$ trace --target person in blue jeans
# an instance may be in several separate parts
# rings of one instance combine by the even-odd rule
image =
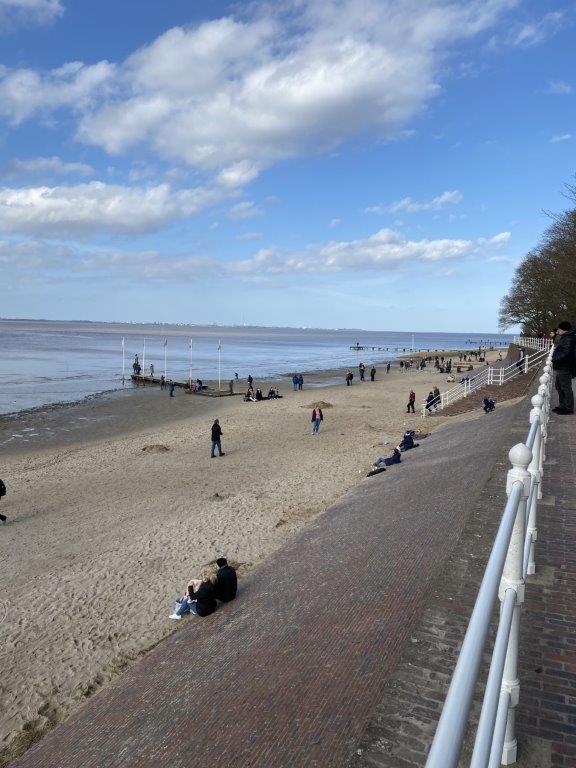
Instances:
[[[223,433],[219,424],[219,420],[217,418],[213,424],[211,430],[211,439],[212,443],[211,454],[211,458],[215,458],[215,449],[218,449],[219,456],[223,456],[225,455],[221,447],[221,437]]]
[[[168,617],[173,620],[179,620],[187,613],[191,613],[198,616],[204,617],[209,615],[215,611],[217,607],[215,586],[217,579],[217,575],[214,567],[205,567],[201,570],[200,579],[194,579],[189,582],[187,586],[188,594],[181,597],[177,598],[175,611]]]
[[[297,391],[298,389],[299,382],[299,378],[297,374],[294,374],[292,378],[293,388],[294,391]]]
[[[320,426],[320,424],[323,420],[323,414],[321,409],[318,405],[313,409],[312,416],[312,434],[318,434]]]

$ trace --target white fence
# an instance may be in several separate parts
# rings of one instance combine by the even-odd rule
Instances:
[[[551,339],[544,337],[537,338],[535,337],[515,336],[513,339],[513,343],[519,346],[540,350],[549,350],[552,344]]]
[[[507,475],[506,490],[508,498],[453,675],[451,683],[426,764],[426,768],[457,768],[475,689],[482,661],[496,596],[500,599],[500,617],[476,735],[470,768],[495,768],[516,763],[517,745],[515,730],[515,709],[519,702],[520,690],[517,665],[520,624],[520,607],[524,601],[525,576],[535,572],[535,543],[537,539],[537,520],[538,500],[542,498],[541,485],[550,407],[551,387],[551,350],[549,350],[537,394],[531,399],[530,426],[525,443],[516,444],[508,453],[512,466]]]
[[[550,348],[550,341],[545,341],[547,346],[531,354],[527,354],[521,359],[505,367],[494,367],[488,365],[473,375],[468,375],[474,372],[467,372],[463,374],[463,380],[441,394],[438,402],[434,403],[432,410],[437,411],[442,410],[452,403],[466,397],[471,393],[488,385],[500,386],[529,371],[541,366],[545,359]],[[421,406],[423,418],[429,413],[426,403]],[[540,339],[528,339],[528,341],[540,342]],[[514,337],[521,339],[522,343],[527,340],[523,337]]]

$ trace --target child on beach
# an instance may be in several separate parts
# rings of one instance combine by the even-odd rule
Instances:
[[[323,415],[322,410],[318,405],[313,409],[311,418],[312,424],[312,435],[319,433],[320,424],[323,420]]]

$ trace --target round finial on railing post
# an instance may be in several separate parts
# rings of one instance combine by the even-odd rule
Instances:
[[[511,448],[508,455],[510,462],[515,470],[526,470],[532,458],[532,451],[523,443],[518,443]]]
[[[544,374],[539,377],[539,382],[541,385],[545,385],[548,383],[549,379],[549,378],[548,374]]]
[[[531,403],[534,408],[541,408],[544,403],[544,398],[540,395],[542,394],[538,393],[531,398]]]
[[[545,374],[549,374],[550,373],[552,369],[550,365],[551,364],[546,363],[544,367],[544,372]]]

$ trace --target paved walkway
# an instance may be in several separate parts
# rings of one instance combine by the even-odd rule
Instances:
[[[520,649],[521,698],[518,710],[519,743],[527,744],[527,749],[520,752],[519,768],[529,764],[523,757],[530,748],[542,755],[541,766],[572,768],[576,765],[576,420],[572,417],[552,416],[544,482],[545,506],[541,507],[538,520],[537,573],[528,579]]]
[[[536,555],[537,574],[528,577],[525,604],[522,616],[519,674],[521,687],[520,702],[517,712],[518,768],[576,768],[576,419],[552,414],[543,488],[544,497],[540,506]],[[507,454],[512,444],[526,439],[529,404],[525,400],[515,407],[516,417],[511,425],[508,443],[500,449],[492,475],[473,507],[458,543],[447,560],[434,586],[434,592],[382,693],[351,761],[353,768],[420,768],[424,765],[497,529],[506,499],[504,477],[509,465]],[[471,716],[471,725],[460,765],[469,765],[475,728],[478,720],[488,665],[486,656]],[[493,643],[497,613],[495,609],[491,638]]]
[[[401,465],[362,483],[323,515],[311,523],[244,581],[237,601],[206,620],[191,619],[118,679],[87,702],[85,706],[13,764],[14,768],[190,768],[212,766],[243,768],[341,768],[352,759],[365,725],[428,600],[430,587],[458,540],[469,512],[491,474],[499,446],[506,443],[515,409],[509,407],[470,424],[455,424],[438,431],[405,457]]]

